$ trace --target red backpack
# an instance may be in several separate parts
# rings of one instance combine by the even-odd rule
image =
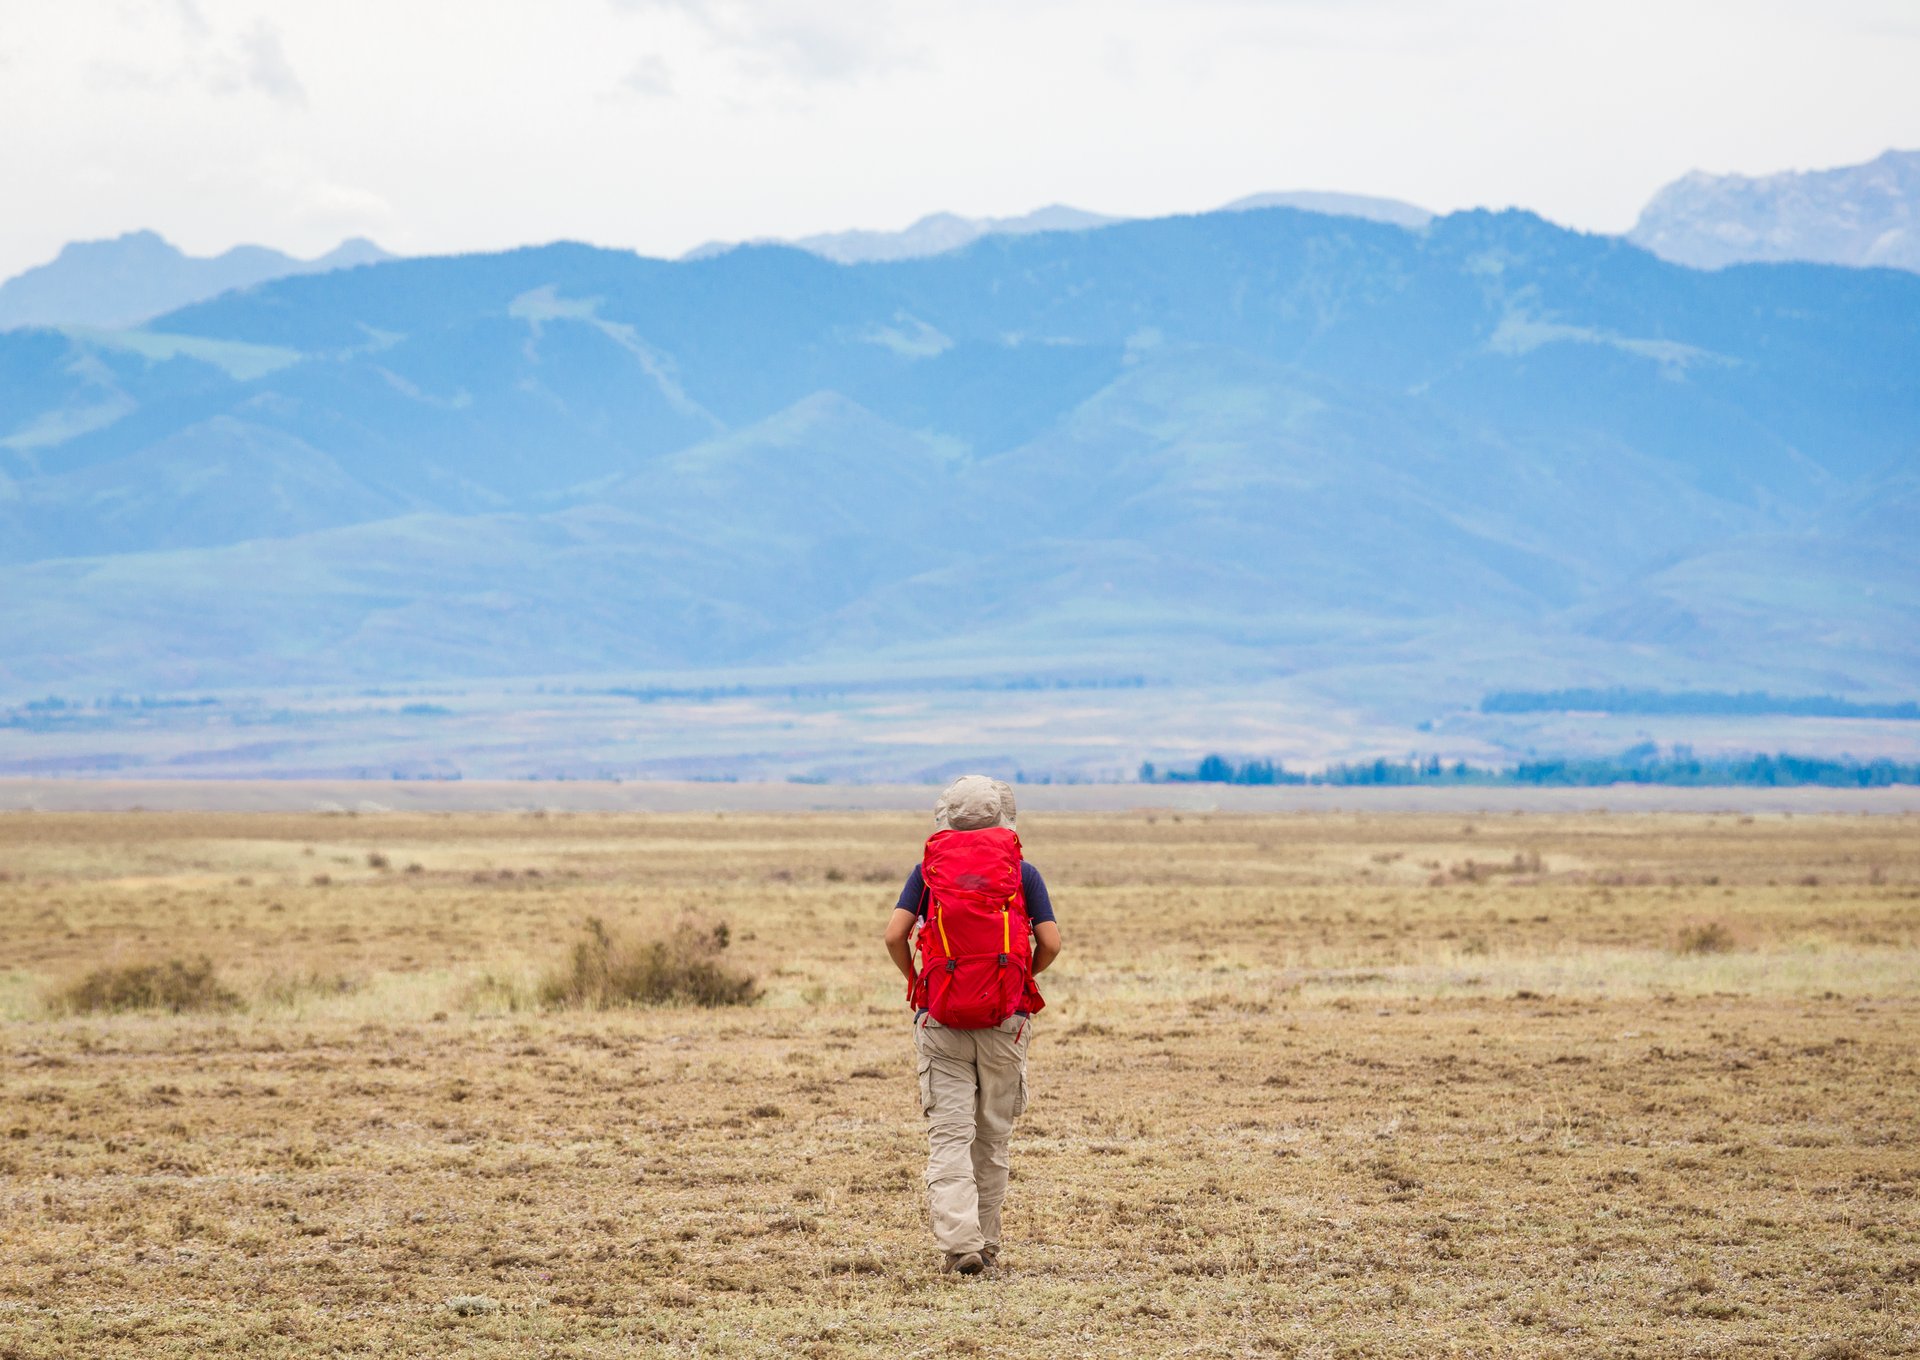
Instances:
[[[943,1026],[965,1029],[994,1028],[1019,1009],[1032,1015],[1045,1005],[1032,981],[1031,943],[1021,875],[1021,846],[1016,833],[1003,827],[978,830],[937,832],[927,841],[921,868],[928,909],[919,937],[922,970],[911,990],[911,1001]]]

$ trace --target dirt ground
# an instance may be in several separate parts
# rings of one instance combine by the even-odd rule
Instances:
[[[1066,944],[1033,1045],[1033,1105],[1016,1134],[1004,1268],[978,1281],[942,1276],[924,1222],[909,1018],[878,937],[925,822],[898,814],[20,814],[0,818],[0,1356],[1399,1356],[1887,1356],[1920,1354],[1920,816],[1029,814],[1021,834],[1054,891]],[[731,926],[728,962],[757,974],[766,995],[746,1009],[542,1010],[537,987],[592,918],[652,930],[691,914]],[[210,958],[226,1008],[206,1012],[62,1013],[58,992],[94,966]]]

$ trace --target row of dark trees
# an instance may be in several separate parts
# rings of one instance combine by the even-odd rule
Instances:
[[[1601,689],[1579,688],[1545,691],[1499,691],[1486,695],[1479,706],[1484,713],[1588,712],[1618,714],[1711,716],[1793,716],[1920,720],[1920,704],[1913,701],[1885,702],[1857,702],[1829,695],[1807,696],[1779,696],[1764,692],[1677,691],[1673,692],[1614,687]]]
[[[1537,759],[1502,768],[1443,762],[1436,757],[1335,764],[1315,773],[1290,771],[1269,758],[1236,762],[1216,753],[1206,756],[1191,770],[1161,769],[1148,761],[1138,774],[1143,783],[1360,786],[1481,785],[1592,787],[1619,784],[1782,787],[1798,786],[1867,787],[1920,784],[1920,762],[1798,756],[1788,754],[1700,757],[1681,747],[1665,755],[1640,747],[1613,757]]]

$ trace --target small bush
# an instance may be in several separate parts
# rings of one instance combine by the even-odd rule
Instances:
[[[367,853],[367,863],[370,868],[383,871],[390,867],[390,860],[386,855],[380,852],[375,851]]]
[[[229,1010],[239,1007],[240,997],[217,980],[211,961],[204,956],[194,960],[170,959],[163,963],[141,963],[105,966],[95,969],[53,994],[54,1009],[77,1014],[142,1010],[163,1010],[172,1012]]]
[[[344,974],[332,974],[309,970],[303,973],[275,974],[265,979],[259,986],[259,999],[269,1004],[291,1006],[308,997],[325,998],[351,994],[360,987],[359,980]]]
[[[471,1013],[503,1011],[514,1013],[533,1009],[536,1002],[527,987],[515,979],[488,972],[472,979],[461,992],[459,1004]]]
[[[1731,930],[1721,921],[1702,922],[1683,926],[1677,938],[1675,948],[1677,953],[1699,955],[1722,953],[1734,949],[1735,943]]]
[[[545,1005],[600,1009],[632,1005],[692,1004],[714,1006],[751,1004],[761,994],[754,978],[721,964],[719,956],[729,943],[730,933],[725,922],[708,927],[690,921],[680,923],[664,936],[646,939],[616,937],[598,917],[588,920],[585,938],[574,944],[567,966],[544,979],[540,994]]]

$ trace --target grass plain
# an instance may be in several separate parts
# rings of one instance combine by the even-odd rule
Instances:
[[[1005,1267],[977,1282],[941,1276],[921,1215],[923,1144],[907,1020],[878,936],[925,821],[894,814],[0,814],[0,1356],[1257,1356],[1797,1356],[1826,1360],[1920,1354],[1920,816],[1197,814],[1141,812],[1024,817],[1027,850],[1053,885],[1066,942],[1033,1047],[1033,1104],[1016,1135]],[[589,918],[656,932],[690,916],[731,926],[727,962],[755,973],[765,994],[752,1007],[583,1010],[540,1007],[540,978],[563,963]],[[74,1012],[59,997],[94,968],[205,957],[223,1005],[204,1011]]]

